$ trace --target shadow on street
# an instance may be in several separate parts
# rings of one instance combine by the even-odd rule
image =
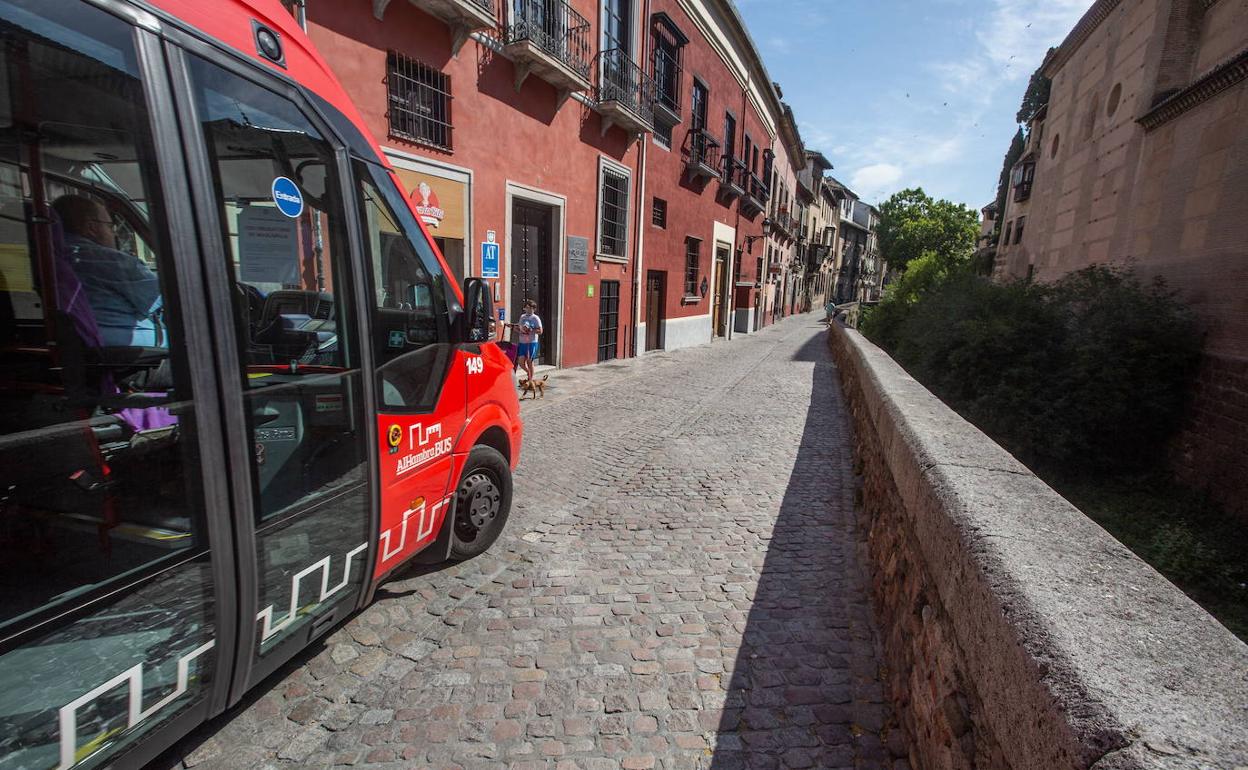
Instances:
[[[855,479],[853,474],[849,432],[837,375],[827,352],[825,334],[815,335],[794,354],[794,360],[814,361],[812,394],[798,452],[773,531],[731,679],[710,767],[716,770],[743,768],[869,768],[889,766],[884,743],[887,712],[878,675],[865,578],[860,570],[854,508]]]

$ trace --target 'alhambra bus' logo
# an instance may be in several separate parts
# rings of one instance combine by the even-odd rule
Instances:
[[[411,194],[411,199],[416,211],[426,225],[432,228],[437,228],[445,216],[445,212],[441,207],[437,194],[427,183],[421,182]]]
[[[396,476],[401,476],[450,453],[454,438],[443,438],[441,422],[427,427],[420,423],[415,423],[408,428],[408,454],[398,459]]]

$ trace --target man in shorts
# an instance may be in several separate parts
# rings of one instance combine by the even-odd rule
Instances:
[[[522,306],[522,314],[515,325],[519,332],[518,360],[524,368],[529,380],[534,379],[534,363],[540,352],[539,343],[539,337],[544,331],[541,319],[536,313],[537,308],[535,300],[527,299]]]

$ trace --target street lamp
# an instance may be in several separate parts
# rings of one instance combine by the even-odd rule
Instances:
[[[770,218],[765,217],[762,222],[762,235],[748,235],[744,236],[744,249],[746,253],[752,253],[752,246],[755,241],[767,236],[770,232],[772,228],[772,222]]]

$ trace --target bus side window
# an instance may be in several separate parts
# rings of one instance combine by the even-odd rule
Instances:
[[[374,286],[373,341],[378,367],[378,385],[383,408],[404,411],[429,411],[435,406],[451,357],[450,331],[443,284],[444,278],[430,247],[407,210],[397,211],[387,201],[379,185],[393,185],[388,176],[357,160],[355,166],[365,240]]]

